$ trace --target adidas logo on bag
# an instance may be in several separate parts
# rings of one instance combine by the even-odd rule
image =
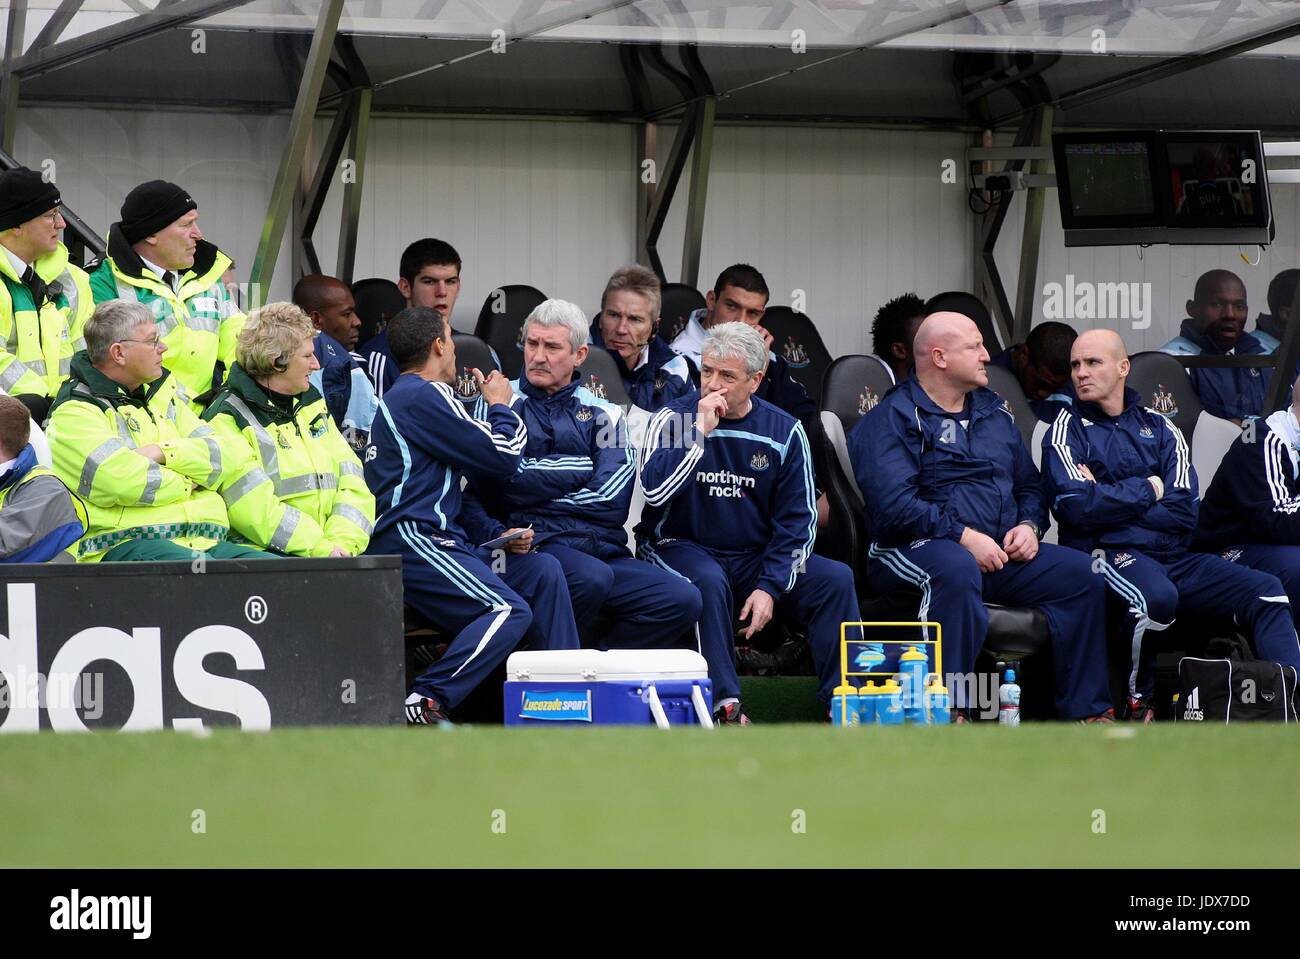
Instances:
[[[1204,715],[1202,710],[1199,705],[1199,687],[1194,687],[1188,698],[1183,717],[1184,721],[1203,721]]]

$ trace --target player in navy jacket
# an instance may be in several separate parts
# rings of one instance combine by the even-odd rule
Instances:
[[[516,392],[511,405],[529,431],[519,470],[510,476],[478,479],[465,505],[479,516],[482,541],[499,537],[508,527],[529,530],[514,548],[526,549],[536,536],[539,550],[557,558],[564,570],[576,621],[587,626],[603,608],[612,622],[598,640],[601,648],[671,646],[689,637],[702,609],[699,592],[690,582],[631,556],[625,528],[636,477],[636,451],[629,443],[622,410],[582,388],[577,368],[588,354],[586,317],[578,306],[561,300],[546,300],[531,313],[524,325],[524,379],[513,384]]]
[[[1237,275],[1227,270],[1210,270],[1197,279],[1193,297],[1186,305],[1189,316],[1182,322],[1179,335],[1160,348],[1162,352],[1178,355],[1263,355],[1270,352],[1255,335],[1244,331],[1248,315],[1246,287]],[[1205,368],[1189,368],[1188,373],[1204,409],[1214,415],[1238,421],[1262,415],[1272,370],[1268,368]]]
[[[694,372],[689,360],[675,352],[657,333],[661,304],[661,285],[655,272],[638,265],[621,267],[610,278],[602,295],[601,312],[591,324],[590,337],[593,347],[606,349],[614,359],[627,393],[633,404],[653,413],[670,401],[695,391]]]
[[[1056,709],[1061,718],[1113,721],[1107,682],[1104,640],[1104,586],[1090,571],[1089,557],[1072,549],[1038,542],[1047,523],[1040,478],[1009,411],[998,396],[986,388],[988,355],[975,323],[961,314],[941,312],[926,318],[915,337],[915,375],[892,389],[849,435],[850,458],[865,497],[871,538],[867,574],[871,589],[885,593],[907,587],[920,593],[918,619],[941,622],[945,673],[970,674],[986,638],[988,617],[983,601],[1041,608],[1049,624],[1056,671]],[[974,706],[960,701],[961,684],[954,689],[954,707]]]
[[[1293,622],[1300,613],[1300,419],[1300,399],[1293,399],[1292,406],[1246,424],[1243,435],[1231,445],[1204,497],[1192,543],[1194,549],[1217,553],[1224,559],[1277,576],[1290,599]]]
[[[1274,576],[1187,549],[1198,516],[1197,480],[1186,443],[1175,425],[1159,413],[1143,408],[1138,393],[1125,385],[1130,366],[1120,335],[1106,329],[1083,332],[1072,347],[1072,375],[1078,399],[1073,410],[1062,410],[1043,440],[1043,471],[1052,508],[1061,524],[1060,541],[1094,553],[1115,603],[1124,610],[1126,644],[1131,653],[1128,686],[1130,716],[1146,723],[1155,717],[1151,703],[1154,651],[1144,640],[1146,632],[1167,629],[1177,614],[1232,616],[1251,632],[1260,657],[1299,665],[1296,635],[1284,589]]]
[[[404,371],[382,400],[365,458],[366,481],[376,497],[376,528],[367,551],[370,555],[397,554],[402,557],[404,602],[454,637],[445,654],[416,679],[406,705],[408,723],[437,723],[504,660],[528,632],[534,648],[578,648],[578,638],[562,569],[553,557],[537,554],[494,557],[470,542],[458,520],[463,472],[506,478],[517,471],[529,435],[522,421],[509,407],[512,392],[506,378],[495,372],[479,384],[488,406],[485,421],[468,415],[450,385],[457,373],[450,327],[435,310],[410,306],[392,319],[387,332],[394,357]]]
[[[698,630],[701,650],[707,661],[721,721],[748,723],[741,710],[732,636],[736,600],[744,601],[738,618],[749,623],[743,634],[748,638],[768,624],[776,607],[806,626],[820,683],[819,698],[827,704],[838,681],[840,623],[859,618],[852,574],[847,566],[812,554],[816,528],[815,490],[806,433],[796,419],[754,395],[768,365],[768,352],[760,334],[745,323],[731,322],[712,327],[703,342],[701,393],[670,402],[651,419],[641,453],[641,481],[647,504],[635,534],[641,556],[697,585],[704,603]]]

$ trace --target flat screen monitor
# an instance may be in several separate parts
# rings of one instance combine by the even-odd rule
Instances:
[[[1153,244],[1266,244],[1274,237],[1262,142],[1257,131],[1116,131],[1112,132],[1062,134],[1053,137],[1058,193],[1066,246]]]

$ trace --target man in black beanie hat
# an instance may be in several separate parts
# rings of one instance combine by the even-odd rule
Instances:
[[[69,262],[68,252],[58,237],[65,224],[59,210],[61,200],[58,188],[36,171],[20,167],[0,174],[0,392],[18,397],[28,408],[39,425],[46,419],[50,402],[67,376],[72,354],[84,347],[83,328],[94,306],[87,274]]]
[[[152,180],[133,188],[122,203],[121,220],[110,227],[107,256],[90,275],[95,303],[117,298],[134,299],[151,308],[167,350],[162,361],[199,411],[223,381],[225,371],[235,360],[235,343],[246,318],[221,279],[233,261],[204,238],[199,228],[196,202],[184,188],[164,180]]]

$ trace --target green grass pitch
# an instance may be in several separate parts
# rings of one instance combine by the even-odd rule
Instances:
[[[1293,867],[1300,862],[1300,776],[1294,728],[1279,725],[1229,726],[1081,727],[1055,724],[843,730],[795,723],[713,731],[628,728],[283,729],[269,733],[32,735],[0,736],[0,866],[629,866],[1084,866]]]

